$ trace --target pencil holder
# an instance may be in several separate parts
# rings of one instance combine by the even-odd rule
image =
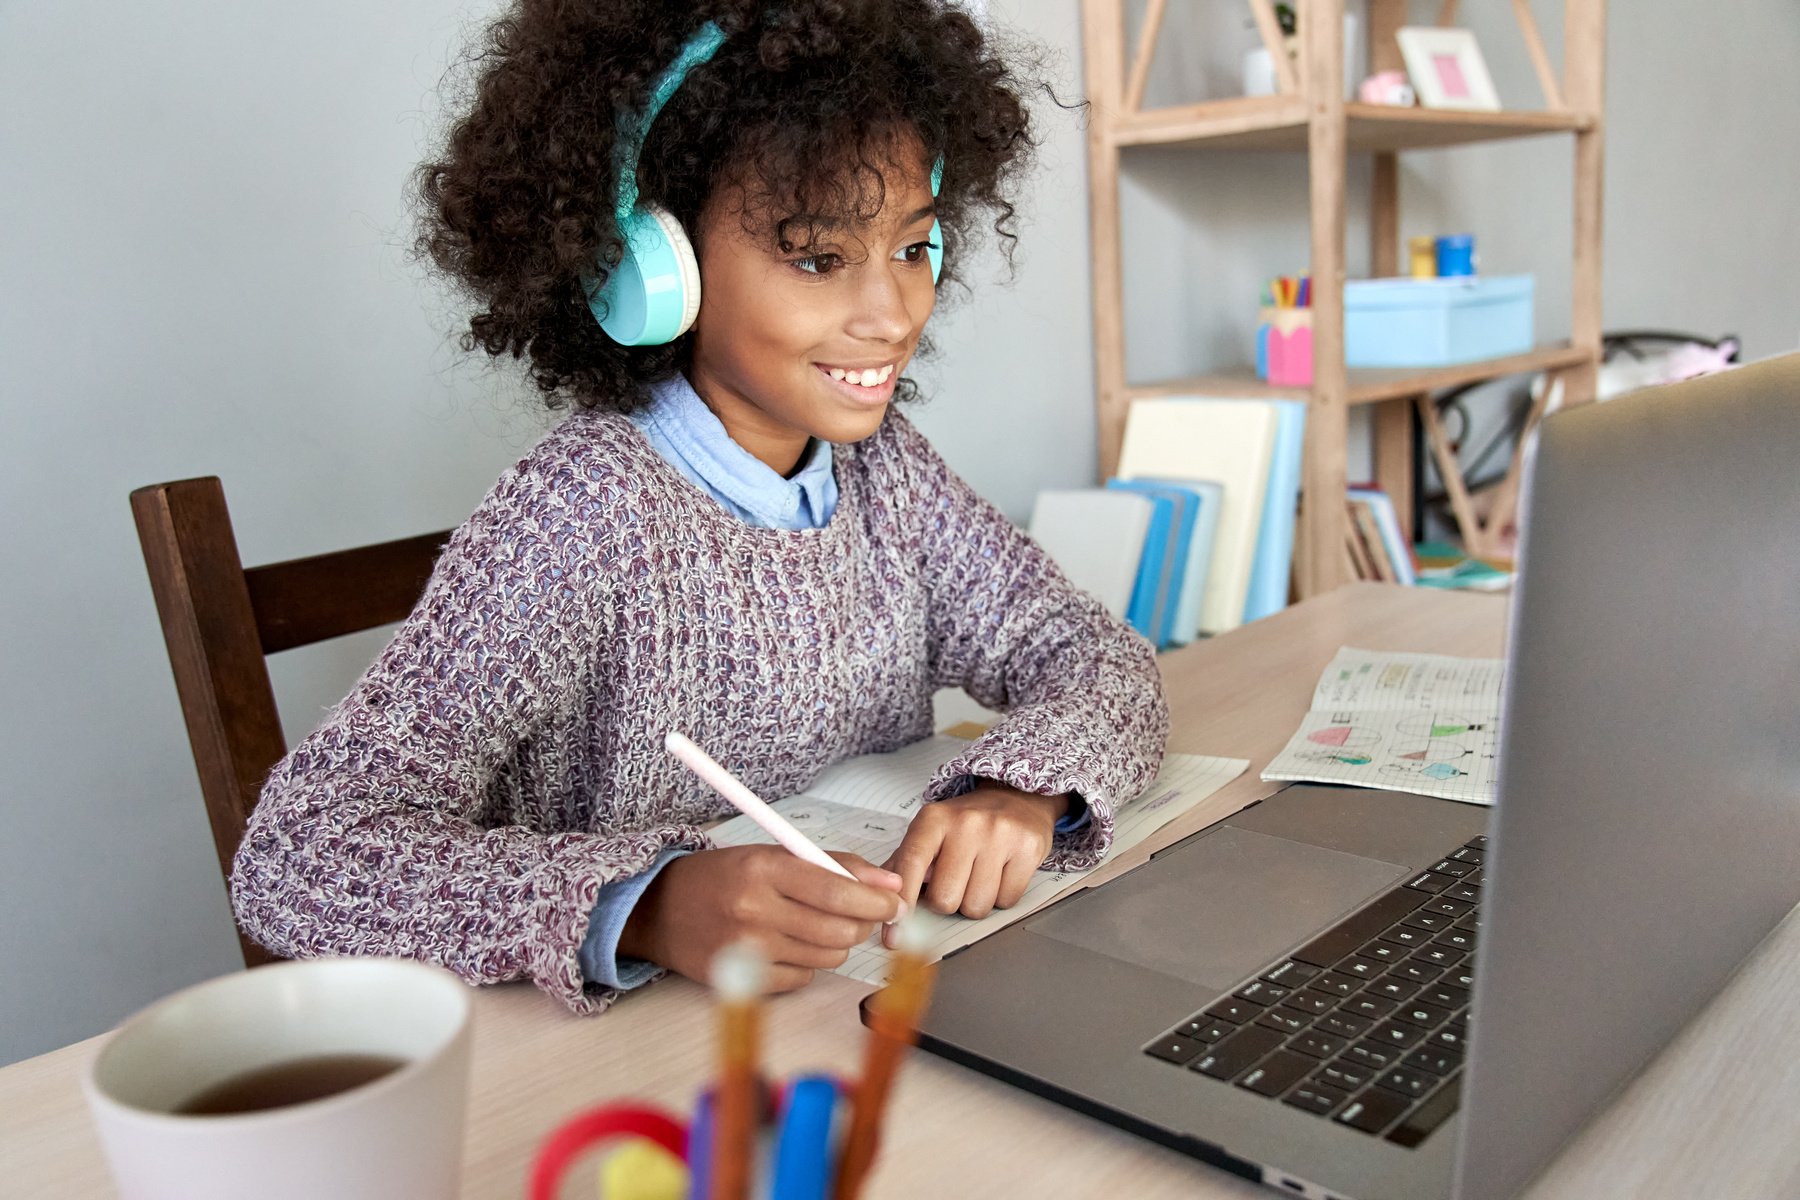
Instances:
[[[1308,308],[1286,307],[1265,307],[1260,310],[1260,318],[1256,338],[1256,365],[1258,377],[1276,386],[1310,386],[1313,375],[1312,330],[1312,310]]]
[[[630,1103],[607,1104],[576,1115],[546,1138],[535,1161],[528,1195],[531,1200],[556,1200],[564,1179],[579,1162],[601,1152],[599,1200],[709,1200],[712,1188],[710,1153],[713,1123],[713,1097],[709,1091],[701,1096],[690,1125],[656,1108]],[[751,1194],[775,1200],[829,1200],[846,1121],[841,1119],[848,1091],[840,1081],[828,1075],[802,1075],[764,1093],[767,1100],[757,1139],[761,1147],[751,1158],[768,1166],[767,1182],[752,1185]]]

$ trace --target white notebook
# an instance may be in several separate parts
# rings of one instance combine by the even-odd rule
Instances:
[[[1153,505],[1145,496],[1102,489],[1055,489],[1038,493],[1029,527],[1030,536],[1037,541],[1074,585],[1096,596],[1113,616],[1123,619],[1131,600]]]
[[[827,850],[854,853],[879,865],[898,847],[936,769],[967,748],[967,741],[940,733],[887,754],[866,755],[842,761],[823,770],[801,794],[775,801],[771,806],[811,840]],[[1157,779],[1140,795],[1117,807],[1111,855],[1116,855],[1208,799],[1248,768],[1248,760],[1173,753],[1166,753]],[[978,919],[920,913],[927,927],[930,958],[937,959],[1015,922],[1086,879],[1090,871],[1038,871],[1017,906]],[[871,983],[885,983],[891,956],[876,937],[855,949],[835,973]],[[768,843],[771,838],[747,817],[737,816],[709,831],[717,846]],[[1248,793],[1225,808],[1208,809],[1209,823],[1230,815],[1250,800]]]
[[[1168,398],[1136,400],[1130,407],[1118,474],[1124,479],[1155,478],[1217,481],[1223,488],[1213,553],[1203,599],[1200,627],[1206,633],[1221,633],[1241,625],[1255,561],[1279,413],[1277,405],[1259,400]]]

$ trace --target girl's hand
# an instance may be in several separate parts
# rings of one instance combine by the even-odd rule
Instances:
[[[698,852],[671,860],[644,891],[619,937],[619,955],[649,961],[701,982],[708,982],[714,956],[726,945],[749,939],[770,962],[769,991],[784,992],[805,986],[815,970],[835,968],[847,959],[848,951],[870,937],[878,923],[893,921],[906,909],[897,896],[902,878],[850,854],[831,854],[861,882],[852,881],[804,861],[780,846],[752,845]]]
[[[1056,821],[1068,810],[1069,796],[1043,797],[996,783],[984,783],[964,795],[925,805],[915,816],[901,845],[885,865],[902,877],[901,898],[910,905],[921,901],[934,912],[978,918],[1017,903],[1050,849]]]

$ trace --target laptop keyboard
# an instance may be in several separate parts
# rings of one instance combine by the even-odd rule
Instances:
[[[1487,838],[1476,837],[1403,885],[1381,896],[1146,1046],[1146,1053],[1182,1069],[1259,1094],[1408,1148],[1415,1147],[1457,1110],[1468,1023],[1468,1011]]]

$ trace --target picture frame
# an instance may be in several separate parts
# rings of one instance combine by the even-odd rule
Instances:
[[[1465,29],[1407,25],[1396,30],[1396,37],[1409,78],[1423,107],[1472,111],[1499,111],[1501,105],[1473,32]]]

